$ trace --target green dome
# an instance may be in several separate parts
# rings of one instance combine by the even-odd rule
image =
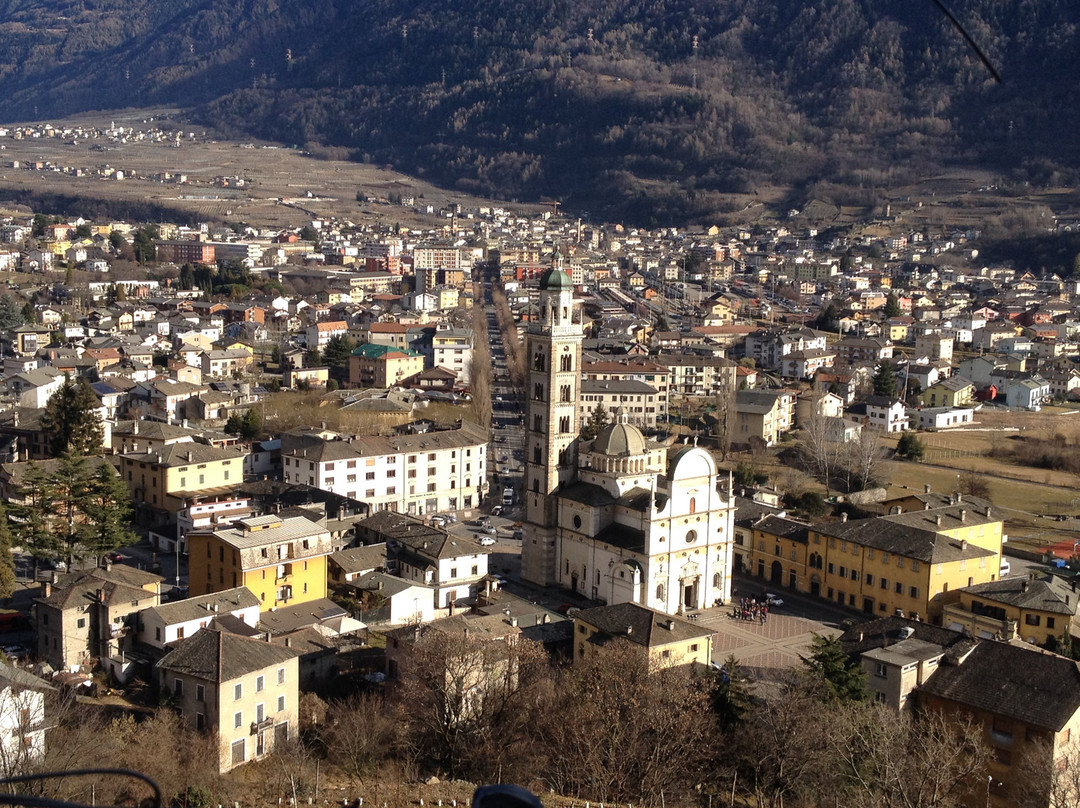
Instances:
[[[548,270],[540,277],[540,291],[550,290],[573,289],[573,284],[571,279],[565,271],[553,268]]]

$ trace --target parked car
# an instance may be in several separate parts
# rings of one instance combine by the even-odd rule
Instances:
[[[478,544],[482,546],[492,546],[496,544],[496,540],[495,539],[485,535],[478,539]]]
[[[775,594],[767,593],[764,596],[764,600],[765,604],[771,607],[783,606],[784,600]]]
[[[481,533],[493,535],[497,533],[496,529],[493,525],[489,524],[485,524],[481,529]]]
[[[492,508],[491,514],[494,516],[498,516],[502,514],[503,510],[503,505],[497,505]]]

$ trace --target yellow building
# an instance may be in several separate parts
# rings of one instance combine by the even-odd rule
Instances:
[[[303,517],[280,517],[273,514],[237,520],[233,527],[212,532],[188,532],[187,537],[190,549],[189,582],[191,595],[202,595],[246,585],[259,599],[263,610],[291,603],[296,604],[327,597],[327,557],[337,549],[325,525]]]
[[[942,625],[953,629],[965,631],[974,637],[1010,640],[1019,638],[1027,642],[1043,645],[1051,638],[1060,638],[1067,634],[1073,635],[1072,627],[1080,594],[1065,579],[1049,574],[1041,575],[1034,573],[1027,577],[1008,578],[958,589],[946,597]]]
[[[424,370],[424,355],[409,349],[394,349],[386,346],[367,343],[356,348],[350,357],[349,384],[355,387],[370,387],[385,388],[398,384],[403,380]]]
[[[955,589],[998,580],[1003,524],[991,507],[957,501],[954,505],[903,512],[898,505],[886,516],[809,526],[789,519],[766,517],[751,526],[751,546],[739,549],[750,571],[767,580],[871,615],[892,614],[937,621],[942,615],[944,594]]]
[[[951,408],[969,405],[973,402],[975,387],[973,383],[959,376],[952,376],[937,383],[927,388],[922,395],[922,402],[924,406],[933,407],[946,407]]]
[[[143,451],[126,453],[120,456],[120,473],[129,488],[139,516],[144,521],[149,521],[148,514],[175,514],[194,499],[226,493],[243,483],[243,461],[247,451],[238,447],[219,448],[200,443],[186,442],[153,447]]]
[[[991,751],[984,777],[973,778],[980,784],[970,804],[1006,808],[1021,804],[1021,787],[1041,787],[1047,789],[1034,804],[1076,805],[1079,798],[1071,768],[1075,766],[1080,720],[1080,665],[1073,660],[1016,643],[982,641],[957,664],[942,665],[916,690],[919,710],[935,710],[951,718],[974,722]],[[1050,799],[1051,772],[1065,775],[1057,779],[1056,799]],[[1046,771],[1046,779],[1032,777],[1032,772]]]
[[[584,663],[603,651],[604,646],[621,639],[640,647],[648,654],[652,669],[695,663],[706,665],[711,663],[713,631],[681,618],[676,618],[631,602],[586,609],[574,614],[574,661]]]
[[[260,758],[271,752],[275,745],[296,736],[299,707],[298,652],[290,648],[216,629],[203,629],[175,646],[157,664],[160,692],[170,694],[183,720],[195,729],[213,733],[219,739],[219,771],[223,773],[246,762]]]

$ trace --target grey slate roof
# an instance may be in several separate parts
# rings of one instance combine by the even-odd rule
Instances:
[[[595,641],[602,642],[622,638],[648,648],[713,635],[714,631],[679,618],[675,618],[634,603],[624,603],[583,610],[575,615],[575,619],[594,627],[603,635]]]
[[[200,596],[195,596],[182,600],[153,607],[147,610],[156,613],[167,626],[199,619],[210,615],[227,614],[236,610],[259,606],[260,602],[256,595],[244,586]]]
[[[1072,616],[1076,614],[1079,594],[1062,578],[1052,575],[1046,575],[1035,578],[1013,577],[966,587],[962,590],[989,601],[1006,604],[1020,608],[1055,613]]]
[[[983,641],[978,644],[960,665],[941,665],[919,689],[920,693],[931,695],[975,709],[1007,717],[1056,732],[1064,727],[1080,707],[1080,664],[1067,658],[1027,647],[991,641]]]
[[[157,663],[159,668],[215,683],[227,682],[257,671],[282,664],[299,655],[291,649],[255,639],[234,635],[219,630],[201,629],[191,637],[178,645]]]

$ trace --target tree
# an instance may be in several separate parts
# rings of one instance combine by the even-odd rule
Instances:
[[[844,444],[844,464],[847,480],[848,491],[865,491],[875,480],[883,454],[878,431],[864,427],[857,438]]]
[[[737,728],[752,708],[752,699],[747,686],[746,675],[733,654],[730,654],[719,671],[713,671],[710,695],[711,706],[721,730],[731,731]]]
[[[721,454],[721,461],[725,461],[731,449],[736,413],[736,399],[735,380],[738,374],[732,373],[731,384],[725,385],[717,392],[714,399],[716,420],[715,429],[715,435],[717,447]]]
[[[827,417],[823,408],[824,392],[821,387],[817,386],[810,401],[809,412],[800,434],[800,449],[808,467],[817,479],[825,485],[827,495],[831,495],[831,486],[834,475],[840,464],[844,444],[836,439],[830,426],[831,420]]]
[[[896,451],[896,455],[913,461],[917,461],[921,460],[924,454],[924,447],[922,443],[914,433],[908,432],[904,432],[898,440]]]
[[[342,367],[349,365],[349,358],[356,346],[356,341],[347,335],[337,335],[328,340],[322,352],[322,359],[325,364],[331,367]]]
[[[890,293],[887,298],[886,302],[883,309],[883,313],[886,318],[891,318],[899,316],[901,312],[899,301],[895,293]]]
[[[897,380],[895,367],[892,362],[882,361],[879,365],[873,379],[873,391],[875,395],[882,396],[895,400],[897,393]]]
[[[809,657],[801,657],[802,662],[813,683],[820,686],[820,692],[828,699],[842,702],[853,701],[860,701],[866,698],[866,673],[857,659],[853,659],[846,654],[836,637],[814,634]]]
[[[153,225],[147,225],[137,230],[133,238],[132,245],[135,259],[138,263],[143,264],[153,262],[156,258],[156,247],[155,242],[159,236],[159,232],[157,227]]]
[[[821,313],[817,320],[817,327],[821,330],[832,332],[838,332],[840,328],[840,312],[834,303],[830,302]]]
[[[595,439],[599,434],[610,422],[610,416],[604,404],[601,401],[592,412],[586,422],[582,424],[581,431],[581,438],[586,441]]]
[[[973,471],[969,471],[961,474],[959,478],[959,490],[962,494],[986,500],[990,499],[990,487],[985,477]]]
[[[15,328],[22,325],[26,322],[22,309],[17,301],[9,294],[5,293],[0,298],[0,329],[7,330]]]
[[[85,499],[78,504],[86,519],[87,526],[80,550],[99,555],[118,548],[136,543],[139,539],[130,528],[132,511],[131,496],[126,483],[108,462],[100,462],[92,472],[85,490]]]
[[[34,461],[29,461],[22,478],[18,483],[17,499],[11,500],[12,514],[16,526],[16,538],[22,549],[28,552],[38,561],[55,558],[59,549],[57,537],[50,527],[51,499],[48,476],[44,468]]]
[[[14,561],[11,530],[6,508],[0,503],[0,599],[6,600],[14,594],[17,585]]]
[[[329,722],[321,733],[321,739],[324,743],[331,761],[341,767],[347,775],[359,781],[364,779],[382,762],[402,751],[404,724],[399,717],[389,710],[381,697],[373,694],[355,694],[341,701],[331,702],[327,711]]]
[[[48,400],[41,418],[42,428],[51,435],[50,449],[54,457],[66,453],[85,456],[101,452],[104,436],[102,424],[98,413],[100,403],[86,379],[81,378],[74,384],[67,375],[63,384]]]

